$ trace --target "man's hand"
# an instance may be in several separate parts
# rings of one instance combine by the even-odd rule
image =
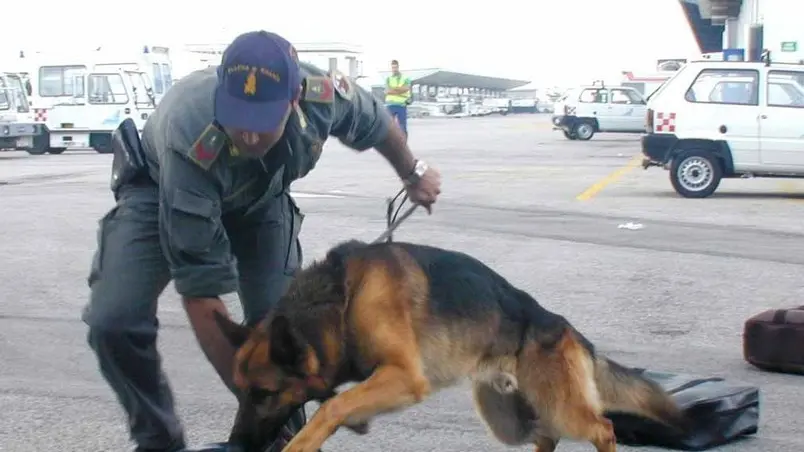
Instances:
[[[184,298],[183,302],[185,310],[198,342],[207,358],[221,379],[236,396],[239,392],[232,380],[232,374],[234,367],[235,348],[227,340],[214,318],[214,312],[217,311],[229,317],[226,307],[219,298]]]
[[[416,184],[406,186],[407,193],[411,201],[426,208],[428,214],[432,214],[432,205],[436,202],[437,198],[441,191],[441,183],[440,174],[437,169],[430,167],[424,173]]]
[[[384,140],[376,145],[376,150],[389,161],[402,181],[406,181],[411,175],[411,171],[415,168],[416,162],[407,144],[407,137],[398,125],[392,125],[388,130],[387,135]],[[432,207],[441,191],[441,184],[440,173],[434,168],[428,167],[414,183],[405,182],[405,186],[409,199],[414,203],[425,207],[428,213],[432,213]]]

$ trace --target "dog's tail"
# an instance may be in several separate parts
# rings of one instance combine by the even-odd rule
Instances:
[[[688,421],[671,396],[665,391],[657,383],[642,376],[640,372],[625,367],[611,360],[601,356],[595,356],[595,378],[600,396],[604,406],[605,411],[633,414],[653,420],[675,429],[680,432],[684,432],[688,425]]]

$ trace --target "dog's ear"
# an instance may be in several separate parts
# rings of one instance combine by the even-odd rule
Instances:
[[[280,366],[289,367],[294,367],[302,360],[302,356],[304,349],[288,318],[282,315],[278,315],[271,321],[270,328],[270,346],[271,360]]]
[[[224,336],[234,348],[238,348],[246,342],[251,332],[250,327],[236,323],[216,309],[213,313],[216,323],[221,330]]]

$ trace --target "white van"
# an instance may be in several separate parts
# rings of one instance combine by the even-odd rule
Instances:
[[[163,94],[169,87],[165,87],[161,61],[168,59],[167,53],[158,53],[146,48],[141,54],[133,53],[120,56],[110,51],[77,52],[56,54],[36,53],[19,59],[19,63],[26,65],[33,94],[30,98],[35,121],[43,126],[44,132],[30,153],[59,154],[69,149],[93,149],[101,153],[111,152],[111,134],[123,120],[130,116],[141,127],[158,102],[158,95],[151,82],[155,70],[159,70]]]
[[[643,133],[645,126],[646,102],[642,95],[634,88],[623,86],[608,86],[601,85],[583,86],[570,90],[555,104],[555,112],[552,118],[554,130],[561,130],[566,138],[572,140],[589,140],[597,133]]]
[[[678,194],[689,198],[705,198],[715,192],[722,178],[751,177],[777,177],[804,178],[804,65],[763,62],[737,62],[702,60],[688,63],[661,87],[651,98],[648,105],[646,133],[642,138],[643,168],[658,166],[669,170],[671,183]]]
[[[20,74],[9,72],[0,72],[0,150],[29,150],[33,148],[35,137],[41,133],[41,127],[34,122],[28,101],[24,82]]]

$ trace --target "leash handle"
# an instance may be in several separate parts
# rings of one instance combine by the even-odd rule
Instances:
[[[408,218],[415,210],[419,206],[415,204],[407,209],[400,217],[399,214],[404,204],[408,199],[406,191],[404,187],[392,198],[387,198],[386,219],[386,230],[376,239],[371,243],[374,244],[380,243],[384,241],[392,242],[393,233],[398,226]],[[398,207],[396,207],[396,201],[404,194]]]
[[[387,240],[390,242],[394,230],[398,228],[400,224],[406,220],[419,206],[418,204],[414,204],[405,211],[399,218],[392,222],[391,223],[391,218],[389,215],[389,226],[372,244],[380,243]]]

